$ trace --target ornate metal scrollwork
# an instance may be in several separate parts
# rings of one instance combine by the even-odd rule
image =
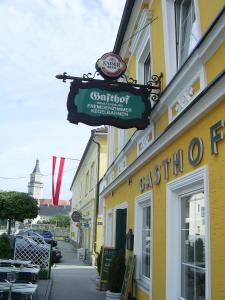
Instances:
[[[92,73],[83,74],[83,79],[85,79],[90,80],[95,78],[95,77],[100,75],[98,71],[94,71],[96,72],[92,75]]]
[[[137,80],[132,78],[128,78],[124,73],[121,77],[121,78],[125,79],[126,83],[134,85],[135,84],[137,84]]]
[[[154,74],[151,79],[153,79],[147,82],[147,87],[149,91],[149,97],[153,102],[157,102],[159,99],[159,98],[161,91],[161,82],[162,74],[161,72],[160,76]]]
[[[161,82],[162,74],[161,72],[160,76],[153,74],[151,80],[146,83],[148,84],[143,85],[137,84],[137,80],[132,78],[128,78],[124,73],[121,77],[121,78],[125,79],[125,83],[129,85],[131,85],[137,88],[144,88],[148,90],[149,94],[149,99],[153,101],[154,102],[158,102],[161,91]],[[63,82],[66,82],[66,80],[75,80],[90,81],[94,80],[98,81],[100,79],[94,79],[101,74],[97,71],[93,74],[91,73],[83,74],[83,77],[76,77],[68,75],[65,71],[62,75],[56,75],[57,80],[58,79],[62,79]],[[104,82],[111,84],[124,84],[124,82],[121,82],[121,83],[116,80],[104,80]]]

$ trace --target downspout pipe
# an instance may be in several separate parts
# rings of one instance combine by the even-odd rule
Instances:
[[[97,177],[96,194],[96,209],[95,213],[94,236],[94,240],[93,238],[94,244],[94,253],[96,254],[100,254],[96,251],[97,235],[97,222],[98,218],[99,204],[99,181],[100,159],[100,144],[94,140],[95,135],[94,137],[93,135],[93,140],[92,140],[97,146]]]

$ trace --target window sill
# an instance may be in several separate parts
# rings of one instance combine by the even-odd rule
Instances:
[[[145,293],[149,295],[150,293],[150,280],[149,278],[148,282],[144,281],[140,279],[135,279],[135,283],[137,288],[139,288]]]

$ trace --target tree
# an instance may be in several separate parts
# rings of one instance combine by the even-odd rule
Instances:
[[[18,221],[22,222],[26,219],[34,219],[38,214],[38,207],[37,200],[30,196],[26,193],[11,191],[4,191],[0,192],[0,219],[6,219],[9,221],[8,234],[10,234],[11,228],[11,222],[14,221]]]

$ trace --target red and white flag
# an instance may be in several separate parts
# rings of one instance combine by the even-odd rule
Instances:
[[[54,205],[58,205],[60,190],[62,180],[63,170],[64,166],[65,158],[61,157],[59,161],[56,156],[53,156],[52,161],[52,193],[53,203]],[[55,180],[56,178],[56,182],[55,184]],[[56,174],[57,176],[57,177],[55,176]]]

